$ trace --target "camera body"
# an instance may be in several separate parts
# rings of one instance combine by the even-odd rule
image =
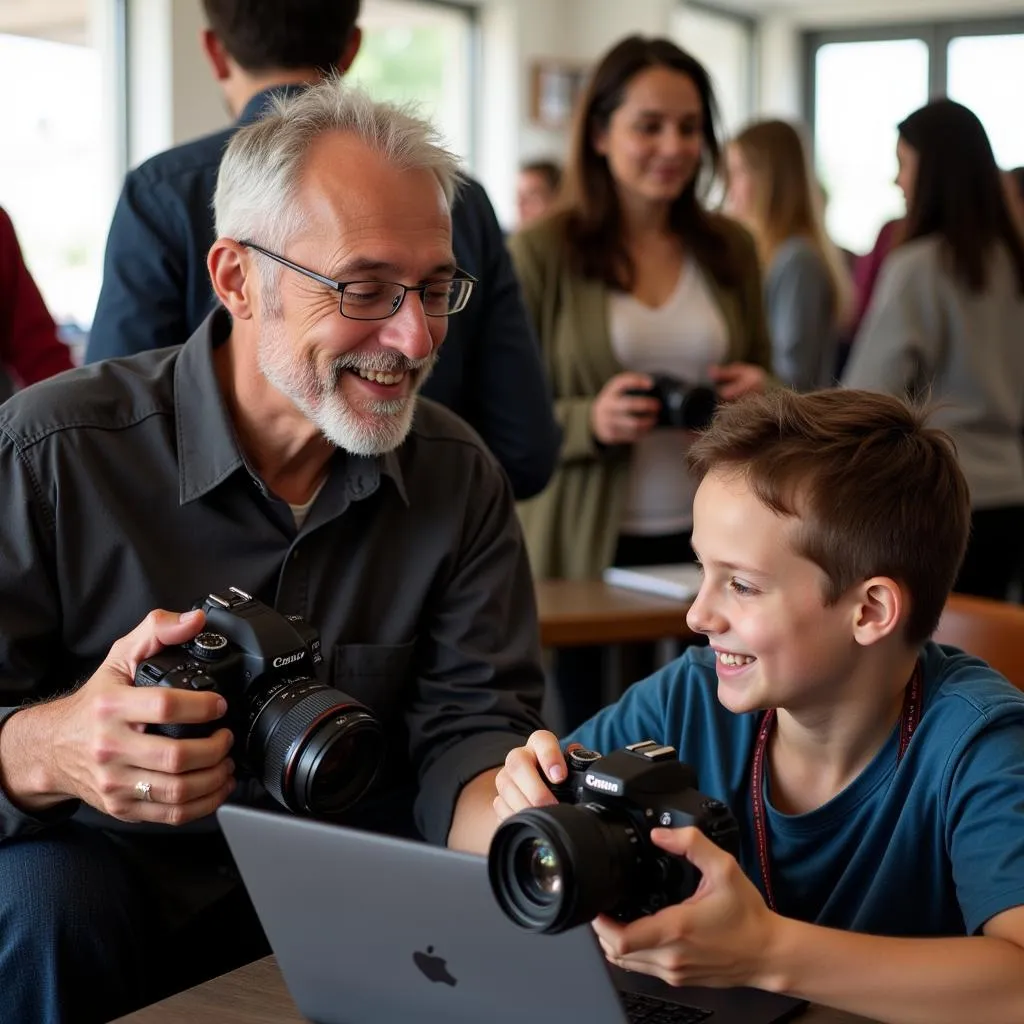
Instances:
[[[525,928],[551,933],[564,931],[604,913],[628,922],[685,900],[695,892],[701,875],[693,865],[660,849],[649,839],[653,827],[697,827],[720,847],[739,857],[738,823],[726,805],[699,792],[694,769],[678,760],[675,749],[646,739],[605,756],[580,748],[566,752],[568,776],[564,783],[549,786],[559,802],[557,806],[528,809],[505,819],[492,840],[488,865],[492,888],[506,915]]]
[[[718,404],[717,394],[713,388],[706,385],[692,385],[668,374],[656,374],[652,376],[653,386],[649,389],[630,389],[625,393],[630,395],[656,398],[660,404],[658,416],[655,423],[655,427],[669,427],[700,431],[710,426]]]
[[[208,723],[153,725],[147,731],[178,739],[206,737],[225,726],[235,735],[232,756],[239,766],[259,778],[270,793],[289,809],[321,817],[335,817],[348,807],[372,784],[381,760],[383,739],[379,722],[366,707],[349,696],[318,682],[313,673],[322,662],[319,633],[298,616],[284,616],[236,587],[221,593],[210,593],[200,605],[206,616],[205,630],[186,643],[167,647],[140,663],[134,677],[135,685],[215,692],[225,698],[228,710],[223,719]]]

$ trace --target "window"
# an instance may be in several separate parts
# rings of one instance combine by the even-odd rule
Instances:
[[[412,0],[364,0],[359,22],[364,35],[360,51],[347,78],[363,85],[374,98],[402,102],[413,101],[419,105],[421,114],[434,122],[443,134],[447,146],[473,165],[471,60],[474,36],[473,10],[455,4]]]
[[[104,4],[91,0],[35,0],[30,4],[0,4],[0,91],[5,96],[3,157],[0,161],[0,202],[12,219],[30,269],[51,311],[69,339],[90,325],[101,280],[105,241],[122,172],[123,90],[118,90],[117,30],[120,4],[112,0]]]
[[[829,197],[828,228],[836,242],[859,253],[870,248],[883,222],[904,213],[903,199],[892,182],[896,172],[895,149],[898,123],[932,96],[947,95],[971,108],[981,119],[991,140],[997,161],[1004,169],[1024,164],[1024,136],[1019,127],[1019,97],[1024,86],[1024,19],[1003,19],[990,22],[927,24],[809,34],[805,38],[808,56],[808,95],[816,165]]]
[[[816,85],[813,127],[816,171],[828,197],[827,224],[831,237],[839,245],[854,252],[870,251],[882,223],[903,214],[903,199],[895,184],[897,123],[928,100],[928,51],[921,39],[896,39],[892,40],[826,44],[817,50],[815,64]]]
[[[1021,129],[1020,98],[1024,93],[1024,34],[956,36],[949,41],[947,49],[947,91],[949,96],[972,109],[982,121],[989,135],[997,161],[1005,170],[1024,164],[1024,133]]]

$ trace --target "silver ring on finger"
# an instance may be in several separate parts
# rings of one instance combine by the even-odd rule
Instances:
[[[139,780],[134,787],[134,791],[137,798],[141,801],[153,802],[153,798],[151,794],[152,787],[150,783],[145,781]]]

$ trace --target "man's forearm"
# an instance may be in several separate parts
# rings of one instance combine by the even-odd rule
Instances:
[[[45,752],[50,749],[52,727],[45,721],[51,704],[40,704],[20,710],[6,719],[0,726],[0,785],[13,804],[28,812],[45,810],[71,798],[68,794],[56,793]]]
[[[491,838],[499,823],[499,819],[493,809],[493,802],[497,794],[495,781],[499,768],[486,770],[462,787],[457,800],[447,841],[448,848],[486,855]]]
[[[878,937],[824,928],[783,918],[777,938],[765,955],[765,969],[753,983],[768,990],[781,991],[890,1024],[1008,1024],[1024,1020],[1024,949],[1010,941],[992,937],[904,939]]]

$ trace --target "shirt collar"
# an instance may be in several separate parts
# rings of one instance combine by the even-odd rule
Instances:
[[[244,464],[231,421],[220,388],[213,362],[213,349],[228,339],[232,322],[226,310],[219,306],[204,320],[182,348],[175,367],[174,394],[179,466],[179,502],[185,504],[201,497]]]
[[[307,89],[308,85],[301,83],[291,83],[278,85],[269,87],[254,95],[245,106],[238,118],[236,124],[240,126],[252,123],[260,119],[269,109],[274,96],[291,97],[297,95]]]
[[[179,502],[183,505],[202,497],[240,468],[245,468],[257,486],[265,490],[263,483],[248,466],[239,447],[235,430],[222,395],[213,360],[213,350],[228,339],[231,329],[230,314],[222,307],[217,307],[203,322],[183,347],[175,367],[174,393],[179,465]],[[349,487],[360,481],[353,498],[375,490],[379,474],[390,476],[405,506],[410,506],[398,452],[392,451],[378,457],[362,457],[349,455],[331,460],[331,476],[335,475],[340,467]]]

